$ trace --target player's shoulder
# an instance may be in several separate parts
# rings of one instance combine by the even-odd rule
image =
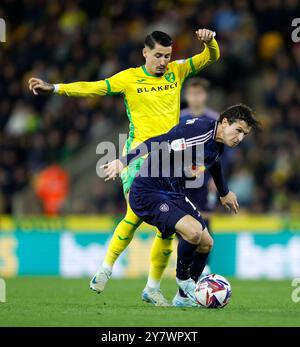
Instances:
[[[198,138],[208,139],[213,137],[216,127],[216,125],[217,121],[216,121],[204,116],[200,116],[202,117],[194,117],[190,119],[187,119],[185,123],[184,124],[180,123],[183,131],[187,137]]]
[[[139,67],[130,67],[124,70],[125,71],[130,74],[134,74],[138,72],[142,69],[142,66],[137,66]]]
[[[131,69],[125,69],[120,71],[119,71],[115,73],[109,77],[105,78],[106,80],[123,79],[127,77],[130,74],[129,70]]]
[[[196,117],[190,117],[187,115],[186,115],[182,117],[184,121],[185,118],[186,120],[186,125],[193,125],[197,127],[210,128],[214,128],[216,121],[216,120],[209,117],[205,115],[204,116]]]
[[[172,61],[173,64],[178,66],[179,65],[183,65],[187,63],[188,63],[188,59],[180,59]]]
[[[124,75],[132,75],[136,74],[136,71],[140,68],[138,67],[130,67],[126,69],[125,69],[119,72],[122,73]]]
[[[149,76],[147,72],[146,71],[144,64],[143,66],[133,67],[127,68],[129,69],[124,70],[125,73],[128,78],[136,79],[136,78],[144,81],[149,78],[150,74]]]
[[[216,122],[216,120],[212,119],[211,118],[204,115],[205,116],[198,117],[194,119],[196,119],[195,123],[197,127],[200,127],[204,129],[211,130],[209,129],[214,129]]]
[[[186,59],[179,59],[181,60],[177,60],[171,61],[168,65],[168,70],[178,71],[180,68],[180,66],[184,65],[186,63]]]

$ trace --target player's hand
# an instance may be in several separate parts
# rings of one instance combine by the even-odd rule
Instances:
[[[41,79],[35,78],[30,78],[28,82],[29,90],[31,90],[32,91],[34,95],[38,95],[40,93],[52,93],[54,89],[54,85],[43,81]]]
[[[238,213],[239,205],[237,201],[237,199],[236,194],[230,191],[229,192],[226,196],[222,197],[220,197],[220,200],[223,206],[230,211],[232,210],[236,213]]]
[[[111,179],[115,180],[115,179],[120,172],[124,169],[124,166],[122,162],[118,159],[117,159],[101,166],[100,168],[103,168],[106,176],[105,181],[111,180]]]
[[[194,32],[196,33],[198,40],[199,40],[203,42],[208,43],[215,37],[216,33],[210,30],[206,29],[198,29],[198,30]]]

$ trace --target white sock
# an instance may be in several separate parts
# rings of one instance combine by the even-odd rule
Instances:
[[[112,267],[109,263],[108,265],[105,261],[102,263],[102,266],[104,269],[109,271],[112,272]]]
[[[155,289],[159,289],[160,287],[160,281],[157,281],[149,277],[148,276],[147,285],[149,287]]]

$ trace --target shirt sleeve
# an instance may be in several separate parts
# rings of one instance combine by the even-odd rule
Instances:
[[[121,94],[125,92],[126,78],[126,70],[118,73],[106,79],[93,82],[76,82],[65,84],[57,84],[55,89],[55,93],[66,96],[85,97],[99,96],[108,95],[117,95]]]
[[[108,90],[107,83],[103,80],[99,80],[101,81],[87,82],[76,82],[64,84],[57,84],[55,89],[55,93],[59,95],[67,96],[82,97],[91,97],[95,96],[106,95]]]
[[[226,196],[229,192],[228,186],[225,179],[222,168],[221,164],[218,160],[214,165],[209,168],[209,171],[214,181],[220,196],[222,197]]]
[[[183,82],[187,78],[192,76],[196,74],[207,66],[218,60],[220,56],[220,52],[219,47],[217,42],[214,38],[208,43],[204,43],[205,48],[201,53],[187,59],[181,60],[177,60],[176,62],[178,66],[180,78]]]
[[[107,85],[107,95],[117,95],[125,93],[126,85],[128,82],[127,73],[126,75],[127,70],[126,70],[118,73],[109,78],[105,79],[105,81]]]

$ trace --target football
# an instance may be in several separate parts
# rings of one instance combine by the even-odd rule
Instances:
[[[196,285],[195,291],[195,295],[198,302],[201,306],[208,308],[219,308],[223,307],[228,304],[231,296],[231,286],[228,280],[222,276],[217,274],[210,274],[200,278]]]

